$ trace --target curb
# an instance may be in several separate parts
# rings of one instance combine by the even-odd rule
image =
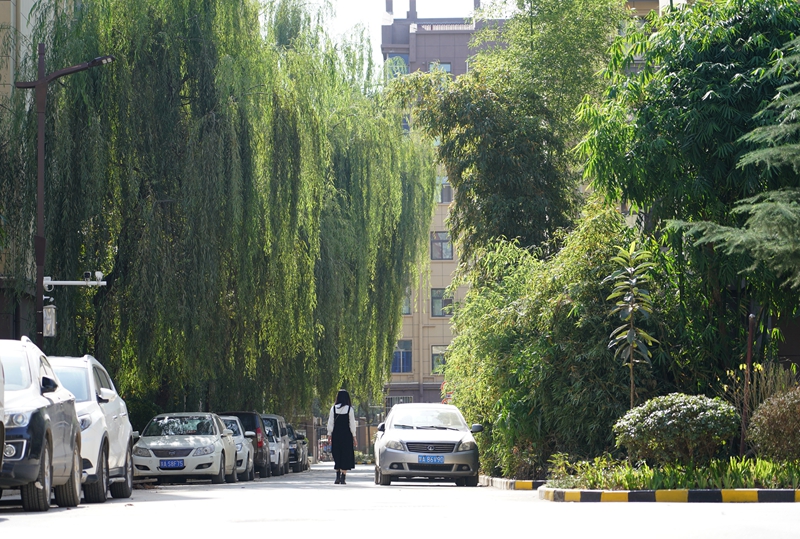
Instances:
[[[483,475],[479,475],[479,485],[484,486],[488,486],[504,490],[535,490],[542,486],[546,482],[539,480],[518,480],[495,477]]]
[[[800,490],[784,489],[693,489],[659,490],[617,491],[562,489],[556,489],[543,486],[538,489],[539,499],[557,502],[658,502],[691,503],[785,503],[800,502]]]

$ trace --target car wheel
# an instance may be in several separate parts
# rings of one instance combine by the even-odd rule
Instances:
[[[84,495],[87,503],[101,503],[106,502],[109,483],[108,451],[104,443],[97,461],[97,482],[84,486]]]
[[[131,451],[131,444],[129,444],[126,452],[125,469],[124,481],[112,483],[110,487],[111,496],[118,499],[123,498],[128,498],[131,496],[133,487],[133,473],[134,475]]]
[[[82,462],[79,451],[79,442],[76,440],[73,447],[72,468],[70,475],[67,481],[64,485],[54,487],[56,504],[61,507],[76,507],[80,503],[81,495],[82,467]]]
[[[379,485],[383,486],[387,486],[391,485],[391,480],[392,482],[391,476],[387,475],[384,475],[380,469],[379,467],[377,471],[378,475],[378,481]]]
[[[223,451],[220,457],[220,465],[218,474],[212,477],[212,484],[221,484],[225,482],[225,456]]]
[[[282,462],[279,461],[279,462],[276,473],[273,475],[280,476],[284,475],[284,467],[282,463]]]
[[[465,480],[465,485],[469,487],[476,487],[479,482],[479,478],[476,474],[475,476],[466,477]]]
[[[374,484],[378,485],[379,483],[379,471],[377,466],[375,466],[374,473]]]
[[[50,507],[50,496],[52,488],[52,465],[49,441],[45,441],[40,460],[40,466],[39,473],[35,481],[21,486],[21,494],[23,509],[26,511],[47,511]]]
[[[238,482],[238,476],[236,470],[236,458],[234,458],[233,465],[232,473],[230,474],[225,476],[225,482],[228,483],[234,483]]]
[[[301,464],[300,462],[296,462],[296,463],[292,465],[292,472],[295,473],[299,473],[301,470]]]
[[[284,467],[283,474],[288,474],[290,469],[290,465],[288,461],[284,464]]]
[[[455,481],[456,486],[464,486],[466,485],[466,481],[465,478],[461,477],[462,478],[457,478]]]

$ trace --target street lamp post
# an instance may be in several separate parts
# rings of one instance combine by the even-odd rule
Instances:
[[[45,43],[38,43],[38,79],[33,81],[16,82],[15,87],[22,89],[34,89],[38,123],[37,140],[37,227],[35,239],[35,255],[37,268],[36,281],[36,296],[35,300],[37,325],[36,338],[36,343],[41,349],[43,345],[43,297],[44,291],[43,286],[46,242],[44,228],[44,181],[45,159],[45,118],[47,91],[49,83],[61,77],[74,73],[112,62],[115,58],[111,56],[99,57],[84,63],[59,70],[47,75],[45,71]]]

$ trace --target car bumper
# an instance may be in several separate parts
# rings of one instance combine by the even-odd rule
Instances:
[[[218,474],[221,461],[219,454],[211,455],[179,457],[165,458],[132,456],[135,477],[180,476],[214,476]],[[161,468],[160,463],[165,460],[182,460],[184,465],[182,468]]]
[[[388,476],[395,477],[452,478],[470,477],[478,475],[479,465],[478,451],[471,451],[443,454],[443,463],[432,464],[420,462],[420,457],[426,458],[431,456],[423,453],[414,453],[383,448],[379,453],[378,460],[381,473]]]
[[[0,488],[9,488],[21,486],[37,479],[40,466],[40,460],[42,449],[42,442],[44,438],[44,426],[40,414],[34,414],[28,426],[5,429],[5,444],[13,446],[17,453],[12,457],[5,457],[0,472]]]

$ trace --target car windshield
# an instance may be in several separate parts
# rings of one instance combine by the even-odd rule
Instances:
[[[214,435],[212,419],[206,416],[160,416],[152,419],[146,427],[142,435],[146,437],[151,436],[199,435]]]
[[[468,430],[466,423],[457,412],[451,410],[431,409],[412,409],[400,411],[391,419],[390,428],[405,429],[417,429],[456,430]]]
[[[226,427],[232,431],[234,436],[240,436],[241,432],[239,428],[239,424],[236,420],[228,419],[223,420]]]
[[[78,367],[74,367],[52,366],[61,383],[76,397],[76,402],[86,402],[90,400],[88,373],[86,369]]]
[[[1,359],[5,376],[4,391],[13,391],[26,389],[30,386],[32,381],[28,362],[24,352],[20,353],[16,351],[9,353],[4,353]]]

